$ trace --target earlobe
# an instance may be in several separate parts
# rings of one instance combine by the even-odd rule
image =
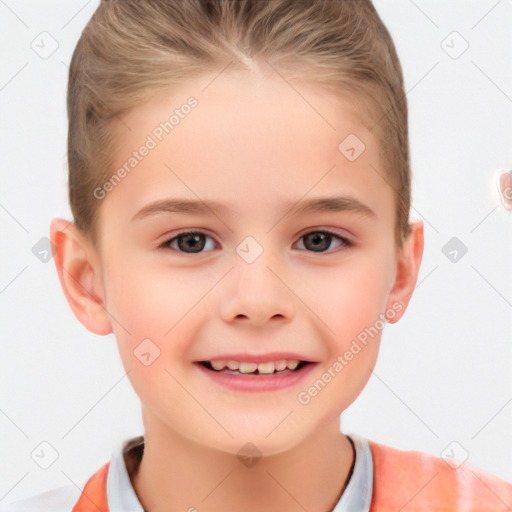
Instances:
[[[402,249],[398,256],[396,264],[396,276],[388,298],[387,309],[392,309],[397,312],[392,318],[388,318],[388,323],[396,323],[403,316],[414,291],[417,281],[424,248],[424,226],[423,221],[419,220],[410,224],[411,229]]]
[[[55,217],[50,224],[50,238],[54,248],[54,260],[62,289],[73,312],[79,321],[90,331],[99,335],[106,335],[112,332],[110,318],[104,306],[104,300],[105,296],[101,271],[101,267],[97,252],[86,237],[78,229],[72,222]]]

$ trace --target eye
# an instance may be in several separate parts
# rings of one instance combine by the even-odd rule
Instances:
[[[210,250],[216,248],[212,238],[204,233],[192,231],[181,233],[173,237],[162,243],[159,247],[162,248],[169,248],[180,252],[189,253],[197,253],[202,252],[208,245],[207,249]],[[208,238],[211,242],[210,244],[206,243]]]
[[[307,250],[315,252],[325,252],[333,247],[332,244],[334,239],[336,245],[334,247],[342,246],[348,248],[353,246],[353,243],[347,239],[329,231],[312,231],[300,237],[298,244]],[[302,239],[303,243],[301,244]]]

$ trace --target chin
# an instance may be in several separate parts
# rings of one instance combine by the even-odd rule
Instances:
[[[280,422],[275,422],[269,427],[266,423],[259,428],[254,424],[249,427],[245,424],[239,425],[232,424],[229,429],[232,438],[226,435],[221,434],[209,440],[204,437],[201,441],[202,443],[223,452],[240,457],[243,456],[270,456],[277,455],[291,450],[306,440],[314,432],[302,432],[293,425],[278,424]]]

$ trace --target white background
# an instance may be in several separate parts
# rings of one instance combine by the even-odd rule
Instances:
[[[448,444],[456,457],[468,457],[469,462],[512,482],[512,272],[512,212],[503,209],[496,188],[496,171],[512,164],[512,1],[378,0],[376,6],[395,41],[404,71],[409,106],[413,178],[413,205],[411,219],[424,219],[426,245],[417,288],[404,318],[398,324],[386,326],[375,374],[354,405],[343,414],[343,430],[403,449],[414,449],[441,456]],[[44,264],[32,253],[32,247],[49,233],[49,221],[56,216],[71,218],[67,202],[66,147],[67,123],[65,104],[68,64],[79,34],[98,5],[98,1],[5,0],[0,1],[1,67],[0,71],[1,157],[0,219],[2,238],[0,289],[1,339],[0,376],[0,499],[11,501],[45,489],[83,480],[108,460],[118,441],[143,433],[138,401],[125,376],[112,335],[102,338],[89,333],[72,315],[61,291],[52,260]],[[45,440],[59,453],[57,461],[45,471],[32,460],[31,452]],[[441,248],[454,236],[467,246],[468,253],[455,264],[444,255]],[[45,60],[32,49],[45,30],[58,42],[58,49]],[[454,58],[466,40],[470,47],[458,58]]]

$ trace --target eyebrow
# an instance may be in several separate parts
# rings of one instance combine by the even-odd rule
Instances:
[[[138,219],[153,215],[165,213],[197,213],[195,214],[214,212],[225,212],[229,209],[224,205],[214,201],[207,201],[184,199],[170,199],[157,200],[145,206],[132,217],[132,221]]]
[[[346,196],[331,196],[327,197],[319,197],[306,200],[300,200],[285,204],[285,215],[301,215],[313,213],[328,212],[353,212],[365,218],[375,218],[376,214],[371,208],[354,198]],[[226,213],[230,209],[225,205],[215,201],[207,201],[184,199],[173,199],[169,198],[153,202],[145,206],[132,217],[132,220],[141,219],[153,215],[167,213],[191,213],[200,214],[222,212]]]
[[[356,213],[363,217],[372,218],[376,217],[375,212],[368,206],[356,199],[348,196],[332,196],[330,197],[319,197],[294,203],[287,208],[287,215],[296,215],[323,212],[341,212],[346,211]]]

